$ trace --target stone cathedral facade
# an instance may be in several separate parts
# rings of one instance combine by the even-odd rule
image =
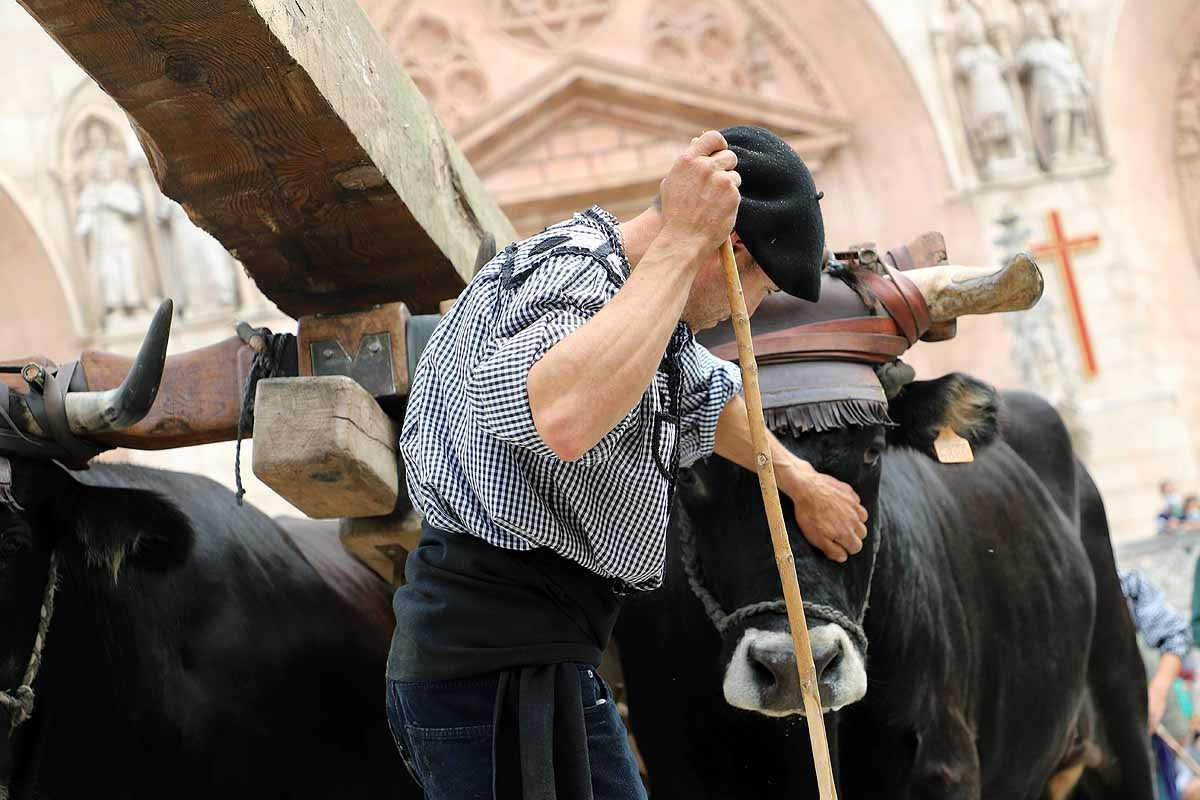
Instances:
[[[766,125],[787,138],[814,168],[833,246],[872,241],[890,247],[932,228],[945,233],[953,262],[992,265],[1016,250],[1035,251],[1048,279],[1046,300],[1029,314],[963,320],[956,341],[918,346],[909,357],[924,378],[952,370],[969,371],[1003,386],[1034,388],[1058,405],[1104,494],[1116,537],[1129,539],[1151,534],[1159,479],[1170,476],[1186,490],[1200,485],[1200,160],[1200,5],[1183,0],[1139,4],[1109,0],[360,0],[365,11],[521,232],[531,232],[595,201],[623,216],[646,207],[673,155],[699,130],[742,122]],[[158,191],[123,115],[14,3],[0,10],[0,241],[0,284],[12,303],[0,321],[6,358],[37,352],[64,359],[84,347],[129,350],[159,297],[174,297],[179,308],[173,347],[183,350],[228,336],[235,320],[290,329],[231,257]],[[115,454],[119,458],[195,470],[232,483],[231,444],[158,454]],[[247,476],[251,499],[278,513],[288,507]]]

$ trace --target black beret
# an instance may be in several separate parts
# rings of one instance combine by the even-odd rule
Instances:
[[[820,276],[825,243],[824,229],[818,194],[810,171],[798,154],[781,138],[765,128],[741,125],[721,130],[729,147],[738,157],[737,170],[742,178],[740,203],[735,228],[750,254],[779,288],[791,295],[809,301],[818,301],[820,293]]]

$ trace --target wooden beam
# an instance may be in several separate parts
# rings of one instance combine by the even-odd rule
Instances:
[[[128,112],[161,188],[244,264],[262,291],[287,314],[337,313],[402,299],[417,313],[435,312],[440,300],[456,295],[472,274],[478,250],[489,232],[502,245],[516,238],[514,230],[354,0],[18,0],[73,59]]]
[[[342,544],[345,548],[382,578],[396,586],[403,585],[403,567],[408,553],[416,549],[421,536],[421,516],[414,510],[409,508],[387,516],[360,518],[343,518],[340,523],[339,531]]]

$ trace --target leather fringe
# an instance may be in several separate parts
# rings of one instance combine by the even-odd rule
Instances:
[[[765,420],[768,428],[777,435],[790,435],[794,437],[805,433],[830,431],[854,426],[863,427],[878,425],[892,427],[896,425],[889,416],[886,402],[849,399],[813,403],[779,408],[764,409]]]

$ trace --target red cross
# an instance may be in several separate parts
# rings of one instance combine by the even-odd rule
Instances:
[[[1082,354],[1086,377],[1093,377],[1099,372],[1074,272],[1071,258],[1072,252],[1097,247],[1100,242],[1100,236],[1095,234],[1074,238],[1067,238],[1064,233],[1059,212],[1052,209],[1048,214],[1048,225],[1051,237],[1050,241],[1033,245],[1034,256],[1054,256],[1061,271],[1073,319],[1075,331]]]

